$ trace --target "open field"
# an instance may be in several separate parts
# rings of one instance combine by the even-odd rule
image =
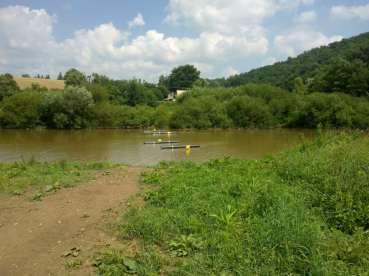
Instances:
[[[34,78],[28,78],[18,77],[14,77],[14,79],[17,83],[20,88],[20,89],[24,90],[23,89],[29,88],[33,85],[31,84],[38,84],[42,87],[45,87],[49,89],[64,89],[65,85],[63,80],[42,79]]]

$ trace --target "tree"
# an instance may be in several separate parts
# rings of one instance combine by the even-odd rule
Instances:
[[[168,89],[171,91],[175,91],[178,89],[183,89],[192,88],[194,83],[200,78],[200,71],[199,71],[192,65],[185,65],[173,69],[170,75],[169,74],[168,85]],[[164,79],[161,80],[164,81]]]
[[[48,93],[45,99],[42,109],[42,119],[49,128],[85,128],[90,126],[93,118],[93,113],[94,103],[92,94],[83,87],[76,87],[68,86],[63,92]]]
[[[161,75],[159,78],[158,86],[161,87],[167,87],[165,88],[169,89],[169,76],[167,76]]]
[[[306,89],[303,79],[301,77],[297,77],[296,79],[295,77],[294,88],[294,92],[300,94],[304,94],[306,93]]]
[[[195,87],[199,87],[204,88],[209,86],[209,81],[205,79],[200,78],[194,82],[193,85]]]
[[[25,78],[30,78],[30,75],[28,74],[22,74],[22,77]]]
[[[81,72],[76,69],[72,68],[66,72],[64,77],[66,86],[82,86],[86,84],[87,82],[86,76]]]
[[[136,106],[136,105],[145,103],[145,88],[143,84],[136,80],[129,81],[125,95],[127,100],[127,104],[131,106]]]
[[[95,103],[105,102],[109,101],[110,96],[109,89],[105,86],[101,84],[97,83],[92,83],[94,84],[88,84],[86,88],[90,91],[93,97]]]
[[[355,60],[351,62],[345,59],[339,58],[333,62],[329,65],[321,69],[316,75],[311,86],[310,90],[333,93],[334,92],[348,93],[354,96],[369,96],[369,70],[363,62],[359,60]]]
[[[90,82],[94,84],[98,84],[105,85],[110,83],[111,81],[108,76],[97,74],[98,73],[93,73],[90,77]]]
[[[57,80],[63,80],[64,78],[61,72],[60,71],[57,77]]]
[[[20,90],[17,84],[13,78],[12,75],[8,74],[3,74],[5,75],[0,75],[0,101],[1,101],[5,98],[12,95]]]

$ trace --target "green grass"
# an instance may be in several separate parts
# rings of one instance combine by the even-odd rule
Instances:
[[[59,189],[73,186],[81,182],[89,180],[99,171],[114,167],[110,164],[96,163],[89,163],[67,162],[65,161],[46,163],[31,160],[9,164],[0,163],[0,192],[17,195],[22,194],[27,191],[34,192],[33,199],[37,200],[42,198],[46,194],[55,191]]]
[[[121,238],[138,242],[138,250],[134,253],[111,250],[100,255],[97,270],[100,275],[123,275],[127,269],[127,259],[138,275],[350,275],[366,275],[369,270],[369,234],[368,230],[369,202],[369,139],[359,134],[342,134],[320,137],[314,141],[273,157],[257,161],[227,159],[211,161],[203,164],[187,163],[162,163],[151,172],[143,176],[145,204],[133,205],[118,226]]]

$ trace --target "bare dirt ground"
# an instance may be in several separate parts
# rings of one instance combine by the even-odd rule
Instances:
[[[113,244],[117,238],[108,233],[106,225],[118,217],[118,211],[123,211],[128,199],[138,192],[138,179],[143,168],[136,167],[114,169],[109,173],[103,173],[97,176],[95,180],[67,189],[61,190],[45,198],[38,203],[22,197],[0,196],[0,276],[17,275],[93,275],[93,268],[90,263],[91,257],[96,249],[107,244]],[[66,262],[81,260],[82,264],[78,270],[67,269]]]

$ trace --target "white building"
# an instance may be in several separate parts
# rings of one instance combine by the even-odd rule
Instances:
[[[175,92],[171,92],[169,93],[167,99],[166,97],[166,101],[175,101],[177,97],[178,97],[182,95],[188,91],[189,90],[176,90]]]

